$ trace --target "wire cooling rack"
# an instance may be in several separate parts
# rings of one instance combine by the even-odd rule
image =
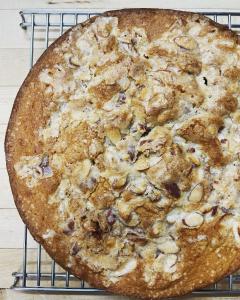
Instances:
[[[78,279],[62,269],[46,254],[39,244],[36,250],[28,248],[28,242],[29,234],[26,226],[24,232],[23,254],[21,271],[12,273],[14,277],[14,282],[11,288],[15,290],[26,291],[75,293],[82,294],[94,295],[106,294],[105,291],[93,288],[83,281]],[[36,10],[26,10],[19,12],[22,20],[20,25],[26,32],[30,40],[30,69],[41,51],[51,43],[66,30],[70,27],[100,13],[100,10],[89,11],[81,10],[51,10],[40,9]],[[237,273],[226,277],[218,283],[201,290],[193,292],[190,296],[240,296],[240,277]],[[231,29],[240,32],[240,11],[228,12],[213,10],[204,11],[202,10],[194,10],[210,17],[215,21],[226,25]]]

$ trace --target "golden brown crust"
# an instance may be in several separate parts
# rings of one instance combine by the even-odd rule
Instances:
[[[54,237],[54,242],[50,242],[42,237],[47,228],[56,229],[58,220],[49,217],[56,209],[55,204],[51,205],[46,200],[56,189],[61,179],[61,171],[57,171],[54,177],[43,179],[40,185],[36,188],[30,189],[24,184],[24,180],[17,177],[14,166],[22,156],[41,154],[44,148],[43,142],[39,141],[38,132],[39,128],[44,127],[49,117],[46,109],[51,103],[51,97],[46,97],[44,93],[45,88],[39,80],[39,74],[43,68],[51,69],[54,65],[63,61],[63,56],[54,54],[54,50],[68,40],[73,29],[70,29],[44,52],[23,83],[16,97],[12,111],[6,135],[5,143],[6,161],[12,190],[16,205],[23,220],[36,240],[42,244],[51,257],[64,268],[68,270],[73,274],[87,281],[92,285],[99,288],[106,288],[104,277],[101,273],[93,270],[78,257],[73,257],[74,267],[68,266],[69,247],[67,235],[62,234]],[[185,248],[188,239],[196,239],[198,235],[207,235],[209,240],[191,244],[187,254],[189,261],[184,274],[170,282],[163,278],[159,278],[153,286],[149,287],[139,273],[143,273],[143,264],[139,264],[135,270],[117,282],[110,284],[107,290],[115,293],[143,298],[158,298],[182,295],[191,291],[196,288],[200,288],[216,281],[240,267],[240,263],[237,255],[239,250],[231,234],[226,235],[221,223],[216,221],[214,226],[201,226],[199,230],[193,230],[182,229],[180,239],[180,247]],[[106,16],[117,17],[120,30],[124,31],[134,27],[144,28],[150,41],[157,39],[170,28],[177,19],[185,23],[188,19],[205,20],[205,17],[192,13],[168,10],[148,9],[129,9],[125,10],[112,11],[102,14]],[[197,137],[203,138],[200,142],[195,140],[196,134],[193,127],[186,125],[186,130],[182,127],[182,136],[193,142],[200,143],[203,147],[209,147],[208,141],[212,145],[207,151],[215,166],[223,159],[219,149],[219,141],[215,139],[216,130],[222,125],[218,118],[213,117],[211,124],[217,128],[213,134],[205,131]],[[93,87],[92,91],[99,100],[99,106],[103,105],[103,99],[119,91],[117,84]],[[184,182],[181,176],[189,171],[190,166],[177,148],[171,152],[177,152],[180,171],[176,179],[182,190],[187,189],[188,182]],[[210,28],[215,27],[219,29],[220,34],[235,39],[235,35],[224,27],[209,20]],[[146,205],[147,209],[138,208],[139,215],[143,215],[142,219],[151,220],[151,205]],[[227,104],[223,98],[220,103],[228,111],[233,112],[236,108],[235,99]],[[199,66],[194,63],[186,68],[188,72],[199,74]],[[96,195],[101,195],[103,191],[108,190],[108,183],[103,182],[99,191],[95,190]],[[149,55],[167,55],[161,48],[150,51]],[[109,206],[112,201],[112,194],[103,199],[102,205]],[[164,153],[167,167],[173,158]],[[93,18],[82,24],[83,28],[94,22],[95,18]],[[231,70],[227,72],[229,78],[235,77],[235,71]],[[87,136],[89,132],[87,128],[80,128]],[[73,149],[68,156],[72,157],[77,152]],[[78,158],[85,159],[85,153],[80,153]],[[174,176],[170,174],[168,185],[172,182]],[[176,199],[176,186],[171,200]],[[111,50],[115,43],[107,46],[107,51]],[[213,241],[223,241],[215,247]],[[92,201],[96,201],[97,196],[92,195]],[[166,109],[166,114],[171,111],[171,107]],[[175,117],[164,117],[164,121]],[[154,116],[150,116],[151,121],[155,122]],[[76,210],[81,208],[76,206]]]

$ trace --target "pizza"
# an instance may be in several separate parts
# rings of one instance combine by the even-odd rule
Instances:
[[[18,211],[34,237],[57,263],[76,276],[87,281],[94,287],[103,288],[110,292],[143,298],[157,298],[181,295],[213,283],[240,267],[239,253],[240,243],[240,115],[239,104],[240,48],[237,34],[225,27],[199,14],[179,11],[154,9],[126,9],[103,13],[71,28],[51,45],[43,54],[29,73],[17,94],[7,130],[5,145],[7,167],[13,194]]]

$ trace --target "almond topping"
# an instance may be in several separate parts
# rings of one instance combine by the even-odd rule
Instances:
[[[109,128],[107,129],[106,130],[106,135],[110,140],[113,144],[114,144],[118,143],[121,139],[121,134],[119,129],[117,128]]]
[[[197,43],[192,37],[184,36],[179,36],[181,37],[176,37],[174,40],[175,43],[180,47],[187,50],[192,50],[196,49],[198,44]]]
[[[75,56],[71,56],[69,59],[70,66],[71,65],[75,67],[79,67],[80,66],[80,62],[79,58]]]
[[[158,220],[153,224],[152,228],[152,232],[154,236],[157,236],[164,232],[165,232],[166,228],[166,227],[165,223],[162,222]]]
[[[198,202],[202,200],[204,192],[203,185],[200,183],[196,185],[192,190],[189,195],[188,201],[189,200],[191,202]]]
[[[117,177],[114,178],[112,183],[112,187],[115,188],[120,188],[125,185],[127,179],[127,175],[125,173],[125,175]]]
[[[89,174],[91,167],[91,161],[88,159],[86,159],[82,161],[81,164],[81,170],[80,177],[81,179],[85,179]]]
[[[140,222],[140,220],[138,214],[137,215],[134,211],[133,213],[132,211],[130,220],[127,224],[128,226],[133,227],[137,226]]]
[[[163,264],[163,268],[164,272],[170,273],[174,273],[176,271],[176,267],[177,259],[178,258],[177,255],[173,254],[168,254],[170,255],[166,255],[164,258]]]
[[[189,227],[192,227],[193,228],[201,226],[204,220],[203,216],[200,213],[196,212],[192,212],[188,214],[187,214],[183,220],[183,224]]]
[[[138,194],[143,194],[146,190],[148,183],[147,179],[144,177],[137,177],[136,179],[131,182],[130,186],[130,190],[135,193]]]
[[[180,250],[175,241],[171,240],[166,240],[166,241],[158,245],[157,246],[158,249],[165,254],[174,254],[179,252],[179,250]]]
[[[135,166],[136,170],[141,171],[148,169],[150,167],[149,162],[146,157],[142,156],[141,155],[137,161],[136,160]]]
[[[127,203],[123,201],[118,201],[117,206],[117,207],[120,217],[124,219],[125,220],[127,220],[128,219],[130,215],[132,210],[131,206]]]
[[[117,277],[119,277],[127,274],[131,272],[136,268],[137,264],[137,260],[135,258],[131,258],[131,259],[127,261],[122,265],[121,264],[120,268],[115,271],[111,272],[110,276]]]

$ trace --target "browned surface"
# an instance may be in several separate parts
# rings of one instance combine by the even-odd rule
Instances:
[[[37,129],[45,124],[46,119],[43,112],[51,100],[44,97],[43,89],[37,78],[41,69],[46,66],[50,67],[62,58],[56,55],[51,51],[69,37],[67,32],[62,37],[55,42],[43,55],[39,60],[24,82],[16,98],[8,128],[5,145],[7,160],[7,166],[15,201],[22,218],[29,228],[36,240],[43,244],[48,253],[62,266],[67,269],[66,264],[69,248],[67,237],[63,235],[55,237],[53,244],[48,244],[41,237],[47,227],[53,228],[56,220],[49,218],[52,212],[46,200],[48,195],[58,183],[58,176],[54,177],[50,182],[44,182],[37,188],[30,191],[17,179],[13,166],[21,155],[31,155],[41,153],[42,145],[38,142]],[[222,242],[215,248],[210,244],[203,247],[204,251],[200,251],[199,245],[193,246],[188,253],[189,261],[184,273],[181,278],[169,284],[160,278],[155,286],[149,289],[144,281],[139,276],[141,265],[132,273],[109,287],[109,291],[117,293],[136,296],[144,298],[152,298],[180,295],[209,284],[240,267],[238,255],[238,250],[232,241],[232,236],[221,236],[221,227],[218,223],[213,227],[200,229],[208,232],[208,236]],[[136,26],[145,27],[150,39],[158,37],[169,28],[175,18],[182,18],[184,22],[186,17],[192,15],[188,13],[156,10],[140,10],[111,11],[105,14],[118,16],[121,29]],[[68,271],[86,280],[96,287],[103,287],[101,274],[95,273],[78,260],[77,267]],[[182,243],[184,244],[185,232],[183,231]],[[190,233],[194,235],[194,230]]]

